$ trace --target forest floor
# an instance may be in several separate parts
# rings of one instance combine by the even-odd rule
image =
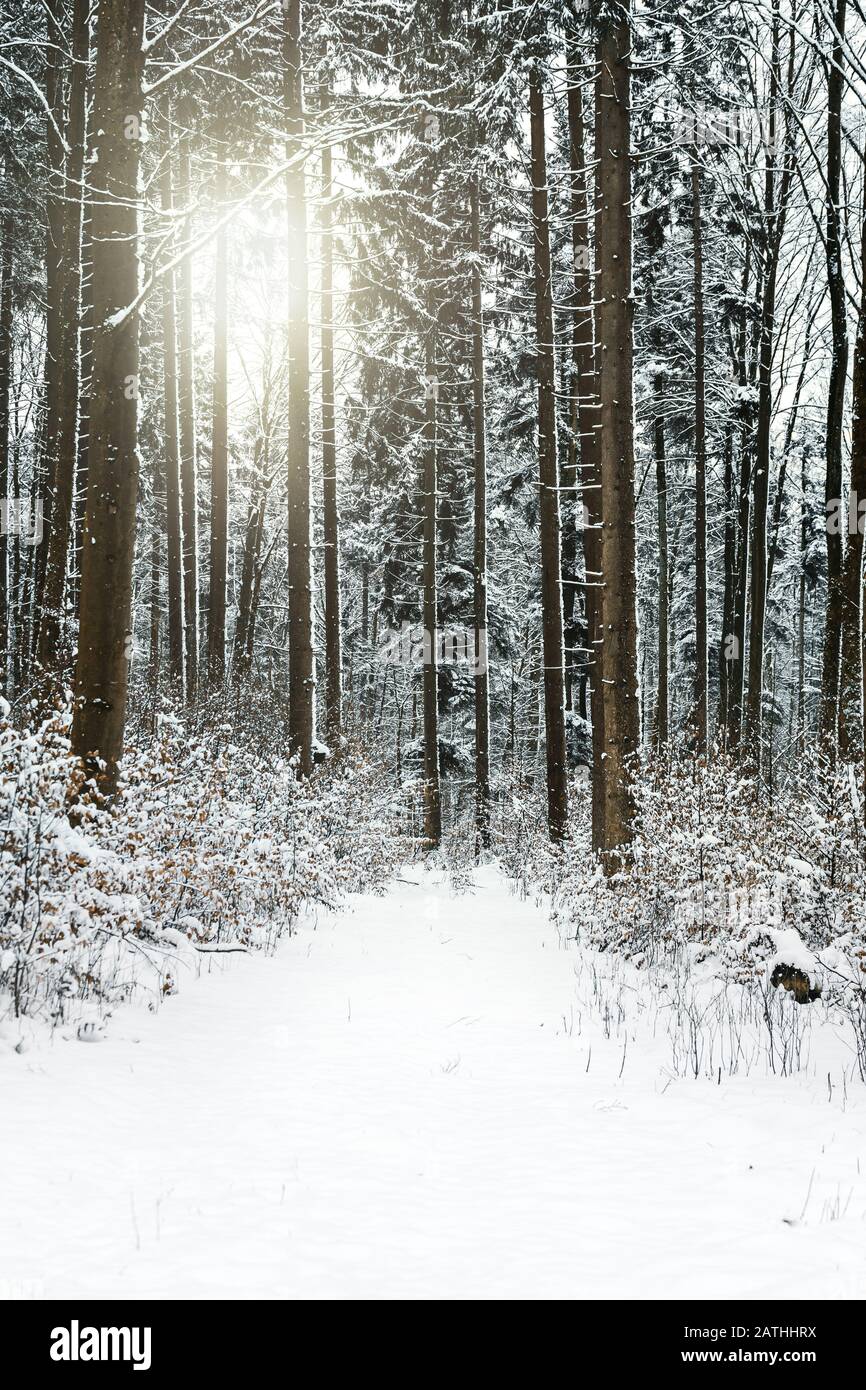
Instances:
[[[358,897],[341,913],[307,918],[274,955],[202,957],[204,975],[155,1013],[118,1009],[98,1045],[83,1046],[74,1034],[6,1023],[0,1043],[0,1292],[12,1297],[565,1298],[855,1298],[866,1293],[866,1087],[828,1085],[826,1057],[787,1079],[756,1072],[713,1081],[675,1076],[668,1039],[643,1026],[640,1008],[616,1031],[586,996],[586,952],[560,939],[544,908],[517,897],[493,867],[475,871],[473,891],[454,896],[444,875],[412,866],[380,897]],[[828,1055],[845,1045],[827,1024]]]

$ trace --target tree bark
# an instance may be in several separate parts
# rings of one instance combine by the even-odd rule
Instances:
[[[832,60],[828,68],[827,99],[826,228],[825,240],[832,343],[827,405],[825,499],[828,508],[839,503],[842,493],[843,454],[843,423],[848,357],[848,345],[844,274],[842,263],[842,230],[839,204],[842,155],[841,111],[844,87],[843,48],[846,14],[846,0],[836,0],[834,22],[837,35],[832,46]],[[842,529],[826,528],[827,562],[827,599],[822,672],[821,732],[831,750],[835,747],[840,705],[840,659],[843,627],[849,616],[843,585],[844,541]],[[853,669],[845,675],[844,684],[857,688],[860,683]],[[852,611],[850,617],[855,633],[859,633],[859,621]],[[849,657],[853,647],[848,643]]]
[[[596,113],[597,204],[596,232],[602,499],[603,531],[602,556],[602,678],[604,690],[605,806],[602,849],[607,872],[621,867],[634,832],[633,761],[639,746],[639,707],[637,689],[637,647],[633,414],[633,315],[630,138],[630,5],[620,6],[616,20],[603,21],[599,32]]]
[[[141,129],[143,50],[145,0],[99,0],[93,118],[96,135],[96,164],[93,182],[103,195],[95,201],[93,216],[94,335],[89,487],[82,563],[81,610],[72,747],[104,794],[116,791],[125,725],[127,686],[132,634],[132,583],[138,478],[137,429],[138,403],[138,317],[134,313],[116,325],[111,319],[135,300],[139,278],[138,219],[140,140],[129,136]]]
[[[423,623],[425,639],[423,678],[424,777],[424,824],[427,849],[436,849],[441,842],[442,825],[438,733],[438,613],[437,590],[437,479],[438,469],[436,347],[435,335],[436,312],[431,293],[427,303],[430,318],[425,349],[426,393],[425,408],[423,489],[424,499],[423,542]]]
[[[228,561],[228,241],[227,227],[218,232],[216,243],[214,306],[213,414],[212,421],[210,557],[207,634],[208,679],[212,685],[219,686],[225,678],[226,596]],[[224,152],[220,159],[217,177],[217,206],[220,214],[225,207],[227,195],[227,170]]]
[[[657,649],[658,678],[655,723],[656,746],[660,753],[665,748],[669,739],[669,578],[667,477],[664,420],[661,413],[661,402],[664,388],[662,376],[657,374],[654,384],[656,410],[653,428],[656,480],[658,544],[658,626]]]
[[[800,483],[801,487],[799,576],[798,587],[798,669],[796,753],[801,754],[804,746],[805,730],[805,639],[806,617],[806,563],[808,544],[807,471],[806,465],[807,451],[803,449],[801,457]],[[863,365],[864,375],[862,386],[866,391],[866,361]],[[866,430],[866,419],[862,427]]]
[[[63,9],[62,0],[49,0],[46,6],[48,44],[46,54],[45,101],[52,118],[46,122],[46,191],[45,294],[44,417],[41,455],[37,472],[37,491],[42,494],[44,529],[50,538],[53,529],[54,491],[58,462],[61,401],[63,318],[66,299],[64,288],[65,161],[62,135],[66,122],[64,55],[67,46],[62,24]],[[47,563],[48,545],[35,548],[33,559],[34,580],[33,587],[34,623],[27,657],[35,659],[39,632],[39,615],[42,611]]]
[[[846,754],[853,758],[855,733],[859,716],[862,745],[866,759],[866,719],[864,715],[864,684],[866,680],[866,628],[864,624],[863,587],[863,537],[858,528],[850,538],[845,565],[845,585],[846,619],[843,649],[843,666],[845,706]],[[861,234],[861,294],[853,359],[852,388],[851,466],[851,489],[859,504],[866,495],[866,278],[866,194],[865,192]],[[859,640],[854,651],[850,651],[851,631],[856,631]]]
[[[587,649],[585,667],[590,684],[590,710],[592,733],[592,759],[591,782],[593,845],[597,851],[601,846],[604,809],[604,759],[603,690],[600,671],[601,625],[601,560],[602,528],[599,456],[597,377],[593,299],[594,295],[590,259],[589,173],[586,162],[583,93],[578,79],[583,67],[576,44],[569,51],[568,117],[570,154],[573,302],[572,347],[572,403],[571,430],[574,447],[579,449],[580,497],[584,570],[583,610]]]
[[[477,173],[473,178],[470,192],[472,309],[471,330],[472,335],[474,524],[473,582],[474,636],[474,654],[476,838],[478,848],[486,851],[491,845],[490,819],[489,695],[487,609],[487,448],[485,402],[485,369],[480,230],[480,181]]]
[[[288,220],[288,391],[289,395],[288,498],[289,679],[289,743],[302,777],[312,773],[315,730],[315,665],[313,648],[309,423],[309,344],[306,185],[304,164],[298,164],[286,172]],[[303,83],[301,44],[301,0],[285,0],[284,55],[284,111],[287,135],[287,158],[295,154],[304,134]]]
[[[63,196],[57,222],[59,245],[55,275],[56,311],[56,418],[50,428],[52,477],[50,522],[46,531],[46,551],[36,652],[36,661],[44,703],[48,703],[63,685],[70,653],[64,650],[63,619],[73,525],[79,406],[83,188],[82,184],[86,145],[87,70],[90,42],[90,0],[74,0],[72,19],[71,62],[66,127],[67,152],[62,182]]]
[[[706,454],[705,353],[705,338],[703,292],[703,254],[700,197],[700,171],[695,159],[691,171],[693,263],[694,267],[695,367],[695,610],[696,616],[694,714],[695,750],[699,755],[706,751],[708,719],[707,608]]]
[[[335,385],[333,266],[333,159],[331,146],[326,145],[322,151],[322,219],[321,319],[323,515],[326,696],[326,726],[329,742],[335,751],[339,748],[342,735],[342,681],[340,575],[340,534],[336,471]],[[330,92],[326,82],[321,89],[322,121],[327,124],[330,112]]]
[[[564,694],[564,652],[556,409],[556,382],[544,102],[538,61],[530,67],[530,115],[533,231],[538,400],[538,453],[540,496],[540,539],[542,582],[542,628],[547,785],[548,827],[551,840],[560,841],[568,834],[568,804]]]
[[[178,270],[177,283],[178,305],[178,394],[179,440],[182,490],[182,519],[185,658],[185,691],[187,702],[192,704],[197,697],[199,654],[199,613],[197,459],[194,339],[193,314],[193,258],[187,254]],[[182,104],[178,114],[183,128],[179,146],[179,198],[187,210],[183,233],[184,242],[188,245],[192,237],[192,188],[190,153],[192,112],[191,103]]]
[[[736,578],[736,518],[733,451],[733,427],[728,425],[725,432],[723,462],[724,521],[723,532],[723,595],[721,637],[719,647],[718,675],[719,679],[719,698],[717,720],[718,732],[727,746],[730,691],[729,671],[730,665],[726,645],[733,629],[734,597]]]
[[[740,454],[736,494],[731,624],[723,633],[721,660],[725,667],[726,722],[725,741],[727,749],[733,753],[738,752],[742,733],[745,660],[745,628],[748,586],[753,434],[751,420],[742,420],[739,431]],[[735,361],[734,366],[739,387],[743,390],[749,382],[748,358],[748,322],[747,299],[751,268],[751,254],[747,245],[742,280],[741,306],[739,311]],[[747,408],[743,402],[741,412]]]
[[[182,489],[180,469],[178,397],[176,283],[174,271],[168,271],[163,278],[162,301],[164,422],[165,452],[164,464],[166,503],[168,632],[169,676],[174,687],[183,699],[185,691],[185,624],[184,615]],[[166,155],[161,176],[162,208],[169,220],[173,213],[173,189],[170,157]],[[170,255],[175,244],[172,239],[165,253]]]
[[[0,261],[0,357],[0,496],[8,506],[10,495],[10,394],[12,374],[13,284],[14,257],[13,253],[14,221],[12,208],[7,206],[2,219]],[[0,686],[5,696],[10,686],[9,656],[12,615],[10,601],[8,527],[0,527]]]
[[[772,381],[777,274],[792,172],[791,151],[786,137],[783,150],[781,174],[777,185],[778,153],[776,149],[780,113],[782,109],[782,89],[779,43],[780,18],[778,0],[773,0],[773,26],[771,68],[773,89],[769,113],[769,145],[766,156],[764,217],[765,241],[758,354],[758,408],[752,496],[750,613],[747,687],[744,711],[744,729],[747,757],[753,769],[760,770],[762,745],[764,643],[767,590],[767,524],[773,404]]]

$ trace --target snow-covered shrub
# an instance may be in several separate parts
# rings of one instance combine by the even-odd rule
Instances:
[[[82,785],[80,767],[69,751],[67,714],[59,714],[35,731],[22,731],[0,720],[0,1012],[45,1013],[56,1019],[69,1017],[88,999],[103,1008],[144,990],[153,1002],[175,990],[180,972],[202,951],[270,946],[308,904],[334,905],[346,891],[378,887],[407,852],[393,795],[378,769],[351,752],[307,783],[297,781],[287,758],[233,741],[226,725],[190,736],[181,721],[167,712],[148,736],[138,730],[124,759],[124,789],[111,811],[97,806]]]
[[[525,891],[547,892],[553,911],[568,935],[599,951],[616,951],[640,967],[677,962],[693,979],[701,976],[749,986],[775,1003],[805,1003],[820,997],[852,1026],[862,1075],[866,1076],[866,846],[856,788],[848,769],[832,769],[815,757],[799,766],[771,798],[732,760],[717,752],[706,761],[679,757],[646,765],[636,783],[637,829],[630,868],[608,879],[591,855],[589,786],[572,787],[572,838],[565,847],[554,848],[547,839],[542,808],[515,807],[503,824],[503,858]]]

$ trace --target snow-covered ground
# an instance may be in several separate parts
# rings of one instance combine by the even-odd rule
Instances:
[[[0,1043],[0,1291],[59,1297],[231,1297],[857,1298],[866,1294],[866,1087],[839,1082],[848,1057],[843,1040],[822,1026],[807,1070],[791,1078],[767,1077],[762,1066],[717,1083],[675,1076],[668,1038],[640,1005],[643,976],[617,986],[620,1000],[635,995],[634,1015],[607,1025],[586,984],[593,969],[610,969],[561,941],[543,909],[513,896],[495,869],[484,868],[470,894],[454,896],[442,875],[407,869],[384,898],[362,897],[346,912],[309,921],[270,958],[260,955],[204,958],[205,979],[190,982],[155,1015],[120,1009],[97,1045],[42,1034],[20,1053],[14,1047],[27,1030],[7,1022]]]

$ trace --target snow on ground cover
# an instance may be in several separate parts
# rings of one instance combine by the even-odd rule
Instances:
[[[309,918],[276,954],[206,958],[203,979],[154,1014],[119,1009],[96,1047],[7,1022],[0,1042],[0,1291],[57,1297],[552,1298],[858,1298],[866,1292],[866,1088],[840,1079],[852,1062],[843,1037],[825,1023],[812,1024],[808,1068],[793,1077],[769,1077],[761,1065],[716,1083],[678,1077],[646,974],[562,942],[544,907],[516,897],[493,867],[475,871],[473,893],[454,897],[444,876],[413,867],[383,897],[359,897],[344,912]],[[600,1001],[609,996],[626,1015],[616,1023]],[[18,1054],[14,1044],[31,1030],[34,1045]]]

